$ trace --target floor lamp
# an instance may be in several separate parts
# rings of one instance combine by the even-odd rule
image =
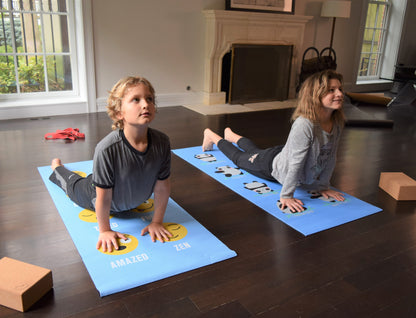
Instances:
[[[346,1],[330,0],[328,1],[323,2],[322,6],[321,15],[323,17],[333,17],[330,47],[332,50],[334,32],[335,26],[336,18],[350,18],[351,1]]]

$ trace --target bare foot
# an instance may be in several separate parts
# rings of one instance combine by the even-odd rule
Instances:
[[[203,140],[202,149],[205,153],[205,151],[210,151],[213,149],[213,145],[214,143],[211,138],[212,133],[213,133],[210,129],[206,128],[204,131],[204,136]]]
[[[213,149],[213,144],[217,145],[220,140],[223,139],[223,138],[218,135],[208,128],[204,130],[204,137],[202,146],[202,150],[205,152],[205,151],[209,151]]]
[[[230,129],[232,128],[226,127],[224,131],[224,139],[226,139],[228,141],[236,144],[239,139],[243,137],[235,133]]]
[[[51,166],[52,170],[54,170],[57,168],[55,167],[62,166],[62,163],[60,159],[58,158],[56,158],[52,160]]]

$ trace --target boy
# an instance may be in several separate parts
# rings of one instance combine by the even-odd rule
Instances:
[[[155,92],[150,82],[141,77],[127,77],[119,81],[111,90],[108,100],[107,112],[113,121],[113,131],[99,142],[95,150],[93,162],[93,173],[84,178],[66,169],[58,158],[52,160],[52,174],[49,179],[62,188],[71,199],[80,206],[96,212],[99,230],[97,249],[102,248],[103,252],[110,252],[114,249],[118,249],[118,239],[127,239],[125,235],[111,229],[109,220],[110,212],[121,212],[135,208],[146,200],[154,193],[155,210],[152,222],[142,230],[141,235],[149,233],[153,242],[157,240],[163,242],[173,235],[162,226],[163,219],[170,194],[170,168],[171,156],[169,139],[166,135],[149,127],[155,116],[156,111],[155,98]]]

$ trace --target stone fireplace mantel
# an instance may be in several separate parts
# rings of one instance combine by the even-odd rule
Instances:
[[[225,104],[225,92],[221,92],[221,86],[222,58],[231,48],[232,44],[258,44],[281,45],[293,45],[293,53],[291,69],[289,92],[289,98],[294,98],[296,93],[296,74],[299,72],[302,54],[302,49],[305,25],[313,17],[307,16],[300,16],[281,14],[252,12],[225,10],[204,10],[205,22],[205,67],[204,90],[204,105]]]

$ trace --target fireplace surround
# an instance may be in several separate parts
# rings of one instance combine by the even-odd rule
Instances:
[[[296,94],[296,76],[299,72],[301,60],[305,25],[313,17],[307,16],[302,16],[266,13],[225,10],[204,10],[205,24],[205,67],[204,90],[204,105],[226,104],[226,93],[221,91],[221,82],[222,60],[224,56],[231,48],[233,44],[285,45],[292,45],[293,49],[292,62],[289,83],[289,98],[294,98]]]

